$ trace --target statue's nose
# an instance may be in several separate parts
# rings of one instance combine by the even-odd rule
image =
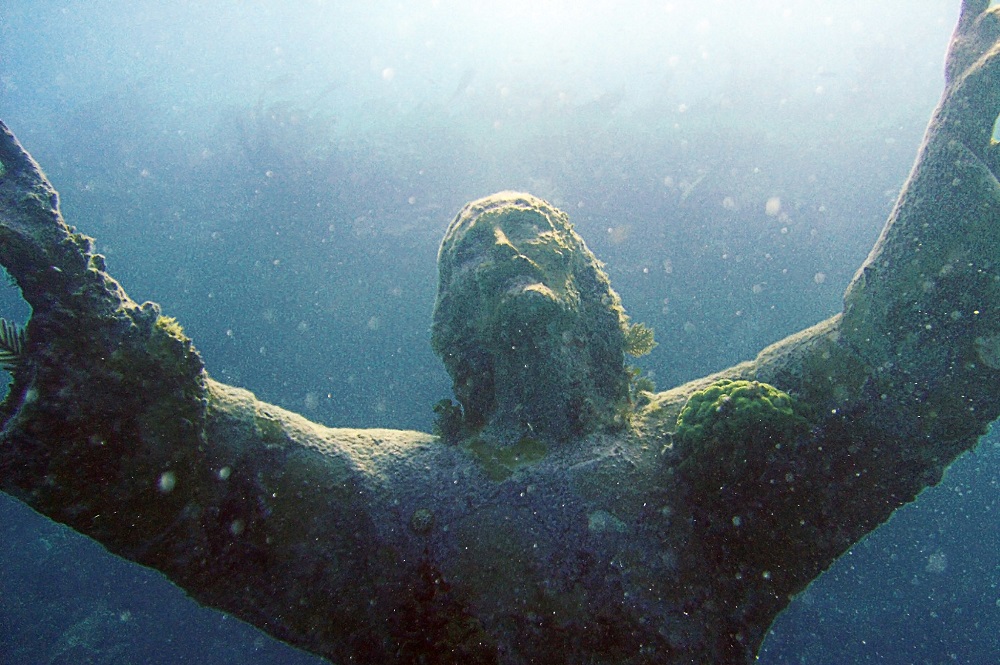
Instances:
[[[495,246],[508,246],[513,247],[513,246],[506,234],[501,228],[497,227],[493,229],[493,233],[495,242],[494,243]]]
[[[493,253],[495,258],[512,258],[520,256],[521,252],[518,249],[509,239],[501,229],[494,229],[494,242],[491,248],[491,252]]]

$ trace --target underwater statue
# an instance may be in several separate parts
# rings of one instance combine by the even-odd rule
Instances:
[[[180,325],[151,302],[139,305],[108,274],[90,239],[64,224],[52,186],[5,126],[0,137],[0,259],[33,310],[24,333],[5,332],[10,344],[3,361],[15,378],[0,412],[0,489],[133,561],[160,570],[199,602],[232,613],[276,637],[338,663],[750,663],[775,616],[842,553],[939,478],[954,458],[973,447],[1000,412],[1000,166],[992,133],[1000,108],[1000,12],[983,0],[966,0],[947,56],[945,93],[931,120],[916,163],[876,246],[847,289],[842,313],[764,349],[757,358],[657,395],[634,391],[624,356],[650,347],[649,331],[629,322],[597,261],[560,211],[531,196],[506,192],[468,204],[451,224],[440,250],[440,284],[431,340],[453,379],[457,402],[440,405],[441,437],[407,430],[326,428],[212,379]]]
[[[542,200],[526,194],[504,192],[467,204],[448,228],[439,253],[439,286],[432,330],[432,346],[445,364],[464,415],[463,429],[501,443],[532,436],[566,442],[623,417],[629,402],[629,375],[622,360],[630,339],[646,327],[629,324],[618,295],[614,292],[598,260],[572,228],[567,215]]]

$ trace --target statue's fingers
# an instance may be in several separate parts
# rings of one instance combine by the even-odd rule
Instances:
[[[0,122],[0,245],[0,263],[20,287],[24,298],[36,312],[58,306],[95,285],[99,288],[108,288],[103,285],[103,258],[94,254],[93,240],[67,227],[59,211],[58,196],[38,165],[7,127]]]
[[[997,13],[1000,8],[990,8],[987,0],[964,1],[960,18],[952,37],[947,54],[945,67],[946,77],[949,86],[964,79],[977,65],[1000,37],[1000,21]]]
[[[968,31],[977,19],[989,9],[990,0],[963,0],[957,25],[955,31],[957,35]]]
[[[981,39],[987,44],[995,44],[1000,38],[1000,5],[991,7],[980,15],[978,29],[981,35]]]
[[[41,206],[55,212],[58,208],[58,198],[54,189],[48,182],[38,165],[22,146],[6,125],[0,120],[0,201],[3,205],[0,223],[7,225],[13,225],[23,221],[25,206],[35,208]]]

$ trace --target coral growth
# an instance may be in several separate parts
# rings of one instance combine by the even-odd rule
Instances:
[[[767,383],[754,381],[721,379],[704,389],[693,393],[679,414],[673,440],[678,443],[695,446],[713,441],[752,440],[775,440],[793,436],[806,430],[808,422],[796,400],[786,393]]]

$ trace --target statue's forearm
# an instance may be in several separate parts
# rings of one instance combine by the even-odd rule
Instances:
[[[742,578],[767,576],[768,584],[733,585],[734,601],[775,611],[845,550],[927,486],[937,483],[947,465],[974,445],[1000,410],[1000,228],[1000,186],[992,169],[996,148],[989,138],[998,109],[997,56],[991,49],[998,37],[993,14],[981,16],[986,4],[969,2],[949,54],[949,87],[930,124],[915,166],[875,248],[847,290],[844,313],[767,348],[755,359],[659,396],[647,410],[646,427],[668,443],[667,465],[677,469],[677,491],[686,494],[704,557],[717,557],[718,567]],[[678,436],[677,416],[689,397],[716,378],[765,381],[797,397],[811,429],[786,436],[698,441]]]
[[[963,13],[948,53],[946,91],[929,124],[917,161],[874,248],[846,291],[844,313],[839,328],[839,344],[864,368],[865,384],[856,401],[863,425],[872,429],[872,439],[898,442],[878,455],[888,459],[886,471],[893,478],[918,473],[926,484],[937,483],[945,467],[958,455],[973,446],[1000,411],[1000,280],[1000,189],[993,166],[995,147],[991,137],[1000,105],[1000,61],[996,48],[1000,34],[997,10],[987,10],[987,2],[964,2]]]
[[[56,195],[36,165],[4,127],[0,126],[0,258],[32,309],[26,347],[13,372],[14,382],[2,406],[3,436],[0,448],[0,480],[4,488],[46,513],[100,538],[106,530],[118,530],[114,522],[130,520],[117,511],[119,496],[155,496],[162,476],[177,468],[198,467],[205,406],[205,379],[200,359],[173,319],[162,317],[154,304],[136,305],[104,270],[103,257],[93,253],[92,241],[67,227],[59,214]],[[131,534],[121,533],[115,547],[124,551],[147,540],[175,518],[184,505],[163,494],[156,510],[133,521]]]
[[[162,316],[157,306],[135,304],[106,272],[89,239],[66,227],[58,211],[56,196],[37,166],[4,127],[0,126],[0,258],[31,306],[26,349],[13,373],[14,382],[0,414],[0,487],[42,513],[98,540],[114,553],[160,570],[202,602],[231,612],[292,643],[327,655],[359,653],[369,646],[351,643],[355,639],[378,644],[392,627],[383,620],[399,607],[400,578],[416,578],[415,533],[387,521],[380,454],[403,466],[434,437],[413,432],[330,430],[255,399],[250,393],[213,382],[206,376],[199,356],[175,320]],[[380,533],[373,527],[375,514],[382,515]],[[347,589],[383,590],[348,595]]]

